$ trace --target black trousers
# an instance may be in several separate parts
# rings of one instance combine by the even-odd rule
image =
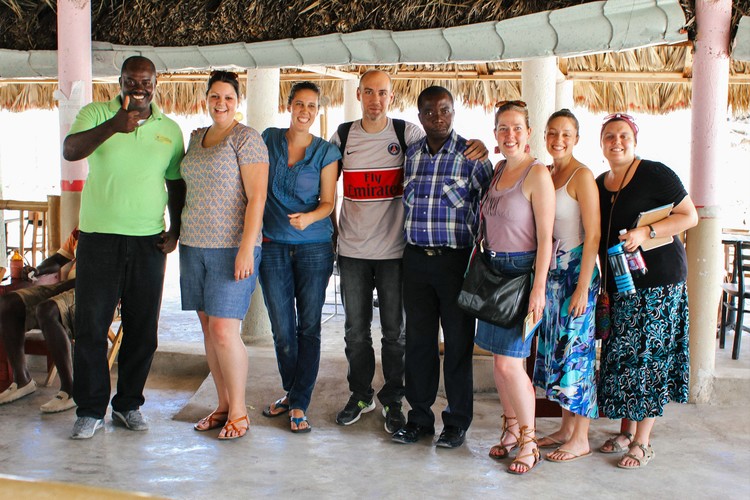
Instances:
[[[408,416],[409,422],[433,427],[435,418],[431,408],[436,399],[440,378],[439,325],[442,325],[445,348],[443,366],[444,383],[448,405],[442,413],[443,424],[466,429],[470,426],[473,414],[473,380],[472,363],[475,320],[458,308],[457,301],[471,249],[446,250],[437,255],[429,255],[417,247],[407,246],[404,255],[404,303],[406,315],[405,396],[411,407]]]
[[[117,392],[112,401],[113,409],[119,411],[137,410],[145,401],[143,391],[157,344],[157,331],[166,261],[166,257],[156,245],[161,240],[159,235],[137,237],[109,234],[81,232],[77,250],[76,285],[76,333],[74,355],[74,382],[73,397],[78,406],[77,416],[104,418],[110,397],[110,375],[106,357],[108,346],[107,334],[117,303],[121,302],[123,340],[118,356],[118,371]]]

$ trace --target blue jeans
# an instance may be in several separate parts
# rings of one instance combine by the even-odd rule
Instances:
[[[286,244],[264,241],[260,269],[260,279],[271,324],[278,364],[283,386],[288,396],[290,408],[307,411],[318,372],[320,357],[321,319],[327,285],[332,273],[334,256],[331,243]]]
[[[349,388],[353,396],[359,400],[372,401],[374,393],[372,386],[375,369],[375,357],[371,332],[373,291],[377,288],[382,336],[381,360],[384,379],[384,384],[377,397],[384,406],[401,402],[404,394],[404,353],[405,343],[402,294],[402,259],[372,260],[339,256],[338,261],[341,278],[341,291],[345,314],[345,351],[348,363],[348,376]]]
[[[166,261],[166,256],[156,245],[162,240],[159,234],[148,236],[128,236],[99,233],[86,233],[81,231],[77,248],[75,341],[74,352],[74,378],[73,397],[78,406],[77,415],[104,419],[110,396],[110,375],[106,356],[108,347],[107,334],[116,306],[120,301],[124,335],[118,358],[117,392],[111,402],[113,410],[121,412],[138,409],[145,401],[143,391],[157,344],[157,331]]]

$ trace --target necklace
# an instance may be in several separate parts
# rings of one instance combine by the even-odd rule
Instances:
[[[623,187],[629,173],[634,164],[638,158],[636,155],[632,161],[628,168],[627,169],[623,178],[621,182],[617,192],[612,194],[611,197],[611,203],[613,204],[617,196]]]

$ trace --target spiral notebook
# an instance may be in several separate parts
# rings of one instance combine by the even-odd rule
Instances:
[[[675,204],[670,203],[639,214],[634,227],[643,227],[661,221],[670,215]],[[645,240],[641,245],[641,250],[646,251],[670,244],[673,240],[673,236],[663,236]]]

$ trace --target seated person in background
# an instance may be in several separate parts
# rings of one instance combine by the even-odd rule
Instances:
[[[13,372],[14,381],[4,392],[0,393],[0,405],[10,403],[30,394],[36,390],[36,384],[29,373],[24,352],[25,335],[28,330],[36,328],[41,329],[59,375],[61,383],[61,389],[55,397],[40,408],[42,412],[51,413],[63,411],[75,407],[72,397],[72,377],[71,340],[73,336],[75,306],[75,266],[70,271],[67,280],[50,285],[39,285],[21,289],[0,297],[0,337],[4,343]],[[23,270],[23,278],[28,280],[34,277],[58,272],[63,265],[75,260],[75,251],[77,246],[79,230],[76,228],[57,252],[43,261],[37,268],[26,266]]]

